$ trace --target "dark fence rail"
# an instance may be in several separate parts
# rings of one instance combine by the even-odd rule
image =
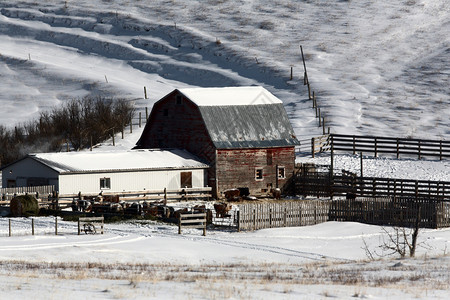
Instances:
[[[332,151],[342,151],[355,154],[360,153],[372,154],[376,157],[380,154],[394,154],[398,159],[401,155],[414,156],[419,159],[426,157],[437,158],[441,160],[445,158],[450,158],[450,141],[438,140],[415,139],[386,137],[365,136],[334,134],[330,134],[328,140],[330,147],[328,148]]]

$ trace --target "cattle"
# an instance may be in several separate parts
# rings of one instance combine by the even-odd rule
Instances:
[[[281,190],[278,188],[273,189],[271,190],[272,196],[273,198],[277,199],[277,200],[281,198]]]
[[[229,201],[239,201],[241,197],[240,196],[240,190],[238,189],[229,189],[224,191],[225,198]]]
[[[216,217],[218,218],[222,217],[221,218],[229,217],[231,216],[227,213],[232,209],[232,205],[228,203],[217,203],[213,205],[216,212]]]

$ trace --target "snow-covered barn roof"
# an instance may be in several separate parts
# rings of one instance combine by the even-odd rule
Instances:
[[[243,87],[207,88],[199,88],[183,89],[177,90],[197,105],[200,111],[208,132],[217,149],[242,148],[258,148],[292,146],[299,144],[292,127],[284,107],[282,101],[261,86]]]
[[[192,88],[180,89],[178,90],[198,106],[232,106],[253,105],[276,104],[282,104],[282,101],[264,88],[260,86],[246,86],[242,87],[231,87],[209,88]]]
[[[209,166],[202,162],[194,155],[184,150],[176,149],[141,149],[139,150],[100,152],[71,152],[49,153],[30,154],[28,157],[44,164],[59,173],[90,173],[97,172],[128,171],[162,169],[179,169],[206,168]]]

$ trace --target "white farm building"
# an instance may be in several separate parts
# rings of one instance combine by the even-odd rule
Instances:
[[[170,189],[177,189],[189,187],[205,187],[207,183],[207,170],[209,166],[187,151],[175,149],[153,149],[149,150],[116,151],[108,152],[73,152],[53,153],[31,154],[24,158],[2,168],[2,187],[14,187],[48,185],[54,185],[59,194],[114,192]]]

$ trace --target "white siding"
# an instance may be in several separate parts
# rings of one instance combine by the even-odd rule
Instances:
[[[188,169],[186,170],[158,170],[135,172],[122,172],[79,174],[68,174],[60,175],[59,186],[59,194],[69,194],[81,192],[84,193],[98,193],[102,191],[100,188],[100,178],[110,178],[111,182],[111,189],[104,189],[105,192],[139,191],[146,190],[177,189],[181,188],[180,175],[181,172],[192,172],[192,187],[206,187],[206,169]]]

